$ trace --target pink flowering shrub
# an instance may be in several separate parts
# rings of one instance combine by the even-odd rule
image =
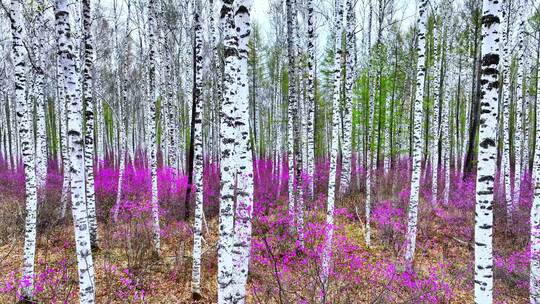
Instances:
[[[452,170],[448,184],[441,169],[438,180],[439,194],[433,204],[431,196],[431,171],[427,163],[427,173],[422,173],[419,210],[416,264],[413,272],[404,271],[403,254],[410,196],[410,159],[395,159],[390,170],[385,172],[382,167],[373,172],[371,216],[372,246],[368,248],[364,242],[366,169],[361,159],[353,158],[350,193],[336,200],[332,260],[327,284],[323,284],[321,272],[322,255],[329,228],[326,224],[326,209],[329,163],[328,159],[317,159],[313,176],[302,171],[302,188],[304,207],[304,242],[299,241],[296,216],[288,210],[288,159],[283,155],[279,163],[269,159],[254,160],[253,236],[251,252],[249,289],[250,297],[256,302],[316,303],[323,299],[328,303],[445,303],[465,300],[457,297],[463,293],[471,294],[475,195],[475,176],[463,180],[460,172]],[[95,254],[98,298],[117,303],[153,303],[163,299],[163,285],[179,287],[174,292],[181,293],[190,281],[195,185],[188,185],[188,176],[161,165],[158,170],[158,199],[163,256],[158,259],[153,252],[153,226],[150,173],[145,164],[145,154],[138,151],[136,160],[127,163],[120,202],[116,205],[119,171],[110,157],[96,164],[95,181],[97,212],[100,229],[100,250]],[[35,281],[35,296],[42,303],[72,303],[77,297],[76,267],[70,215],[63,221],[58,221],[63,174],[51,163],[45,188],[41,190],[38,223],[38,259]],[[515,203],[512,226],[507,224],[503,190],[496,187],[495,218],[495,290],[497,298],[504,299],[521,296],[517,290],[526,290],[528,285],[528,218],[532,199],[531,178],[527,173],[523,178],[521,196]],[[0,159],[0,189],[3,199],[0,203],[0,246],[7,244],[15,237],[20,240],[24,232],[24,173],[21,166],[10,171],[5,162]],[[203,229],[203,282],[214,280],[217,266],[216,248],[220,193],[219,165],[205,158],[203,191],[205,218]],[[29,282],[20,275],[20,247],[18,254],[0,277],[0,301],[17,302],[21,286]],[[443,203],[443,191],[446,186],[450,189],[448,204]],[[209,302],[216,298],[215,290],[206,290]],[[117,212],[119,217],[114,221],[112,215]],[[342,171],[338,166],[338,180]],[[0,259],[0,269],[5,265]]]

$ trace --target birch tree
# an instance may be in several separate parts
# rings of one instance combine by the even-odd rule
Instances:
[[[442,48],[439,44],[440,30],[438,23],[438,16],[435,15],[434,28],[433,27],[434,61],[435,63],[433,73],[434,77],[433,92],[434,90],[433,99],[433,114],[430,125],[430,135],[426,137],[430,143],[430,149],[432,176],[432,204],[437,203],[438,193],[438,189],[439,157],[438,153],[439,133],[439,122],[440,110],[439,106],[440,102],[441,64],[443,59],[442,52]]]
[[[235,147],[237,143],[235,131],[235,103],[237,96],[237,87],[236,82],[238,65],[237,60],[237,47],[238,39],[235,28],[233,0],[224,0],[221,9],[221,20],[223,32],[224,62],[223,85],[223,98],[220,113],[220,171],[221,175],[220,192],[219,221],[218,264],[218,303],[230,303],[233,299],[233,255],[234,233],[234,196],[235,190],[236,158]]]
[[[232,303],[246,303],[246,288],[250,255],[252,224],[253,199],[254,187],[253,181],[254,175],[252,155],[252,148],[250,143],[249,114],[248,62],[248,44],[250,36],[251,26],[250,15],[252,0],[238,0],[235,4],[235,25],[238,37],[238,60],[236,115],[237,166],[236,170],[237,186],[237,198],[235,214],[235,232],[233,256],[233,263],[236,269],[233,276],[233,280],[235,285]],[[298,214],[303,214],[297,210]]]
[[[346,6],[347,8],[346,40],[346,58],[345,99],[345,104],[343,112],[343,123],[342,166],[340,185],[340,191],[342,195],[348,192],[350,187],[352,154],[352,118],[353,113],[352,108],[353,95],[354,71],[353,53],[355,49],[354,47],[355,41],[354,42],[355,20],[355,5],[352,0],[347,0]]]
[[[483,0],[482,33],[483,40],[481,50],[482,57],[481,64],[481,102],[480,121],[476,186],[475,229],[474,237],[475,243],[475,258],[474,293],[475,303],[493,303],[493,257],[492,253],[493,213],[493,191],[494,185],[497,153],[496,142],[496,129],[498,112],[499,50],[499,42],[500,36],[499,29],[501,14],[501,3],[496,0]]]
[[[83,75],[82,80],[84,107],[85,125],[86,127],[84,135],[84,157],[85,169],[86,191],[86,201],[89,219],[91,244],[93,248],[97,247],[98,236],[97,233],[97,223],[95,199],[94,178],[94,110],[94,106],[92,90],[92,73],[94,58],[92,33],[91,28],[92,16],[90,4],[90,0],[82,0],[83,29],[84,62],[82,70]]]
[[[80,303],[95,303],[94,271],[91,248],[88,213],[85,199],[84,160],[83,156],[84,150],[83,131],[82,127],[83,109],[80,86],[80,76],[77,66],[77,55],[74,51],[75,42],[71,33],[71,26],[69,22],[68,0],[56,0],[56,21],[57,41],[61,63],[63,70],[68,119],[67,128],[69,153],[70,157],[70,184],[73,220],[75,227],[75,235],[77,258],[77,265],[79,277],[79,293]]]
[[[373,157],[371,149],[372,141],[372,131],[374,124],[374,92],[371,77],[372,66],[371,49],[371,42],[372,20],[373,9],[371,0],[369,0],[369,6],[368,29],[367,37],[368,43],[368,68],[367,72],[368,84],[368,93],[369,97],[368,104],[368,111],[366,117],[366,127],[367,131],[366,142],[366,160],[365,164],[366,174],[366,188],[365,211],[365,242],[367,246],[370,246],[371,240],[371,227],[370,223],[371,219],[371,201],[372,199],[371,192],[373,176],[372,171]]]
[[[414,100],[413,135],[413,145],[411,187],[408,215],[408,220],[406,238],[406,249],[405,256],[408,266],[412,266],[415,251],[417,226],[420,181],[421,169],[422,147],[422,129],[423,111],[424,83],[426,68],[425,69],[426,55],[426,34],[427,10],[428,0],[420,0],[418,8],[418,45],[417,49],[418,51],[415,102]]]
[[[330,165],[327,200],[326,223],[326,235],[324,249],[322,259],[322,281],[325,288],[326,288],[330,267],[334,228],[334,212],[337,164],[337,160],[339,145],[339,131],[340,115],[339,111],[340,93],[341,71],[342,42],[343,24],[343,1],[339,0],[336,2],[334,26],[336,30],[334,40],[335,49],[332,74],[333,80],[332,118],[332,141],[330,149]]]
[[[24,168],[26,192],[26,212],[23,263],[23,278],[30,283],[23,287],[22,294],[25,299],[29,301],[33,299],[35,257],[36,245],[37,200],[36,167],[34,155],[35,151],[32,122],[30,108],[31,105],[26,98],[27,78],[26,80],[27,66],[27,52],[23,42],[26,37],[26,30],[24,22],[23,13],[24,6],[22,0],[12,0],[9,14],[11,23],[12,45],[12,52],[13,62],[15,69],[14,73],[15,87],[15,98],[19,127],[19,135],[21,139],[22,156]]]
[[[308,19],[307,20],[308,40],[307,55],[308,63],[307,61],[308,68],[307,91],[308,116],[307,129],[307,172],[309,177],[311,178],[309,186],[310,187],[309,192],[313,199],[314,196],[314,184],[315,180],[314,178],[315,156],[314,158],[315,146],[314,122],[315,116],[315,77],[316,73],[315,58],[316,45],[315,22],[315,18],[313,0],[307,0]]]
[[[534,133],[536,138],[535,153],[533,164],[533,176],[534,196],[531,208],[530,217],[531,232],[530,233],[530,294],[530,303],[535,304],[540,303],[540,128],[537,127]],[[536,121],[540,121],[540,111],[536,111]],[[540,69],[537,69],[537,77],[540,77]],[[537,90],[540,89],[540,82],[537,82]]]
[[[158,98],[156,87],[157,78],[156,77],[156,39],[155,37],[157,28],[156,15],[156,4],[155,0],[149,0],[148,5],[148,24],[149,54],[148,87],[149,91],[148,96],[149,119],[147,121],[147,128],[149,135],[148,140],[150,169],[151,173],[151,201],[153,224],[153,242],[155,251],[159,254],[160,248],[160,231],[159,216],[157,174],[157,151],[158,153],[156,130],[156,117],[157,113],[156,109],[156,105]]]
[[[502,165],[504,189],[506,203],[507,219],[510,219],[513,209],[512,194],[510,170],[511,165],[510,162],[510,109],[510,65],[511,61],[510,50],[510,27],[509,25],[510,21],[508,16],[510,12],[510,8],[509,5],[505,4],[501,13],[502,19],[503,31],[501,36],[502,46],[502,71],[503,86],[502,90],[503,106],[503,116],[501,122],[503,141],[503,152]]]
[[[195,196],[194,231],[193,256],[192,279],[192,291],[193,299],[197,300],[201,298],[201,290],[200,283],[201,277],[202,233],[203,203],[203,153],[202,130],[202,84],[203,80],[202,67],[203,62],[202,51],[202,45],[203,41],[202,32],[201,15],[202,9],[201,4],[201,0],[196,0],[194,10],[194,39],[195,43],[194,48],[194,66],[193,70],[194,76],[194,84],[193,93],[195,109],[194,112],[194,135],[193,139],[194,143],[194,164]]]
[[[35,116],[36,126],[35,135],[36,181],[39,189],[44,188],[47,176],[47,145],[45,115],[44,79],[45,75],[44,70],[45,66],[44,49],[44,37],[45,27],[43,14],[45,9],[43,0],[36,0],[36,29],[33,47],[35,56],[33,64],[35,72],[35,81],[33,93],[35,100]],[[28,110],[33,111],[33,107]]]
[[[526,0],[521,0],[520,2],[518,19],[519,25],[517,40],[517,67],[516,86],[515,123],[516,123],[514,135],[515,157],[514,184],[514,197],[519,200],[521,189],[523,150],[523,94],[525,60],[524,54],[525,50],[524,46],[525,26],[524,9],[525,11]],[[513,204],[509,213],[512,214],[514,208]]]
[[[295,24],[295,17],[294,0],[286,0],[287,20],[287,49],[289,76],[288,96],[287,119],[287,146],[288,168],[288,173],[289,177],[288,182],[288,191],[289,199],[288,203],[289,217],[294,220],[296,199],[296,190],[294,182],[295,173],[294,168],[295,163],[294,136],[294,120],[297,115],[297,95],[295,83],[296,79],[295,68],[296,70],[296,52],[295,48],[296,44],[296,38],[294,26]]]

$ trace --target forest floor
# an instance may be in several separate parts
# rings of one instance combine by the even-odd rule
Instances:
[[[387,197],[376,201],[372,209],[372,242],[369,247],[365,245],[364,198],[355,192],[337,202],[332,269],[328,286],[321,285],[319,264],[325,229],[324,196],[306,202],[305,225],[305,245],[300,247],[288,217],[286,203],[281,200],[255,207],[253,237],[248,290],[248,303],[320,303],[324,294],[328,303],[473,303],[473,253],[472,232],[474,221],[470,185],[456,185],[450,206],[434,206],[425,199],[421,201],[414,271],[404,271],[403,256],[408,192],[388,190],[389,196],[379,191],[376,197]],[[152,251],[150,216],[146,212],[147,205],[140,203],[120,211],[130,215],[115,222],[102,216],[99,225],[99,249],[94,252],[97,303],[190,303],[192,233],[190,221],[176,220],[183,210],[166,209],[176,201],[161,196],[162,209],[161,254],[158,258]],[[40,206],[35,287],[37,303],[76,303],[78,286],[72,222],[68,221],[55,221],[57,204]],[[526,226],[526,203],[516,211],[518,221],[508,230],[502,223],[495,227],[495,303],[528,303],[528,268]],[[25,283],[20,278],[22,262],[24,217],[22,198],[15,196],[0,197],[0,303],[16,303],[20,286]],[[203,229],[202,303],[214,303],[217,298],[217,210],[213,205],[205,208],[208,220]],[[495,214],[496,221],[504,223],[500,207]]]

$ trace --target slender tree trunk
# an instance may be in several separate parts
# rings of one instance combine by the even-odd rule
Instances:
[[[202,63],[203,65],[202,46],[203,42],[201,16],[202,11],[201,0],[196,0],[194,11],[194,39],[195,43],[194,48],[194,66],[193,70],[194,76],[194,85],[193,89],[194,107],[193,126],[194,130],[192,139],[193,145],[193,158],[194,164],[193,173],[195,181],[195,190],[194,229],[193,257],[192,276],[192,296],[195,301],[201,299],[201,287],[200,283],[201,279],[202,235],[203,203],[203,168],[202,115],[203,105],[202,92],[203,78]]]
[[[496,0],[484,0],[482,11],[482,51],[483,56],[481,62],[481,101],[479,142],[478,149],[479,150],[476,183],[475,236],[475,263],[474,286],[475,303],[493,303],[493,257],[492,253],[493,215],[493,192],[495,176],[497,151],[496,146],[496,130],[498,110],[499,52],[499,42],[500,36],[499,29],[501,14],[501,3]]]
[[[354,76],[353,55],[355,40],[354,42],[355,20],[355,8],[352,0],[347,0],[346,48],[346,67],[345,92],[345,104],[343,114],[343,124],[342,167],[340,185],[340,193],[343,195],[347,193],[350,189],[352,155],[352,118],[353,113],[352,108],[353,95],[352,88],[353,90]]]
[[[157,29],[156,14],[156,4],[155,0],[149,0],[148,5],[148,13],[149,61],[148,84],[149,93],[148,100],[149,112],[150,116],[147,122],[147,128],[149,132],[149,147],[151,179],[151,201],[153,224],[153,243],[155,251],[159,254],[160,248],[160,234],[159,215],[157,173],[157,155],[158,149],[156,131],[156,106],[157,102],[156,81],[156,47],[155,34]]]
[[[35,137],[36,179],[38,189],[42,189],[45,185],[47,176],[47,141],[45,115],[44,81],[44,73],[45,63],[44,56],[43,37],[45,29],[45,25],[43,19],[44,5],[43,0],[36,0],[37,10],[37,14],[36,18],[37,24],[37,30],[34,45],[35,61],[33,64],[36,74],[35,79],[35,85],[36,113],[35,119],[36,123]],[[33,107],[29,108],[32,113]]]
[[[339,133],[340,113],[339,109],[340,95],[341,71],[342,45],[343,23],[343,0],[336,0],[336,12],[334,18],[335,38],[335,49],[332,73],[333,79],[332,123],[332,141],[330,149],[330,166],[328,186],[326,222],[326,236],[322,260],[322,281],[326,292],[328,276],[330,268],[334,229],[334,209],[335,197],[337,162],[339,146]]]
[[[438,28],[438,23],[437,16],[435,16],[434,34],[434,63],[435,61],[434,76],[433,113],[430,128],[430,135],[428,135],[426,139],[430,142],[430,149],[432,176],[432,203],[434,206],[437,202],[438,196],[438,184],[439,162],[439,157],[438,153],[440,128],[439,123],[440,110],[439,106],[440,102],[441,78],[441,69],[443,57],[441,44],[439,44],[439,40],[441,33]]]
[[[315,26],[315,17],[313,0],[307,0],[308,18],[308,68],[307,91],[308,114],[307,131],[307,165],[308,175],[310,178],[309,192],[313,200],[314,197],[314,189],[315,182],[314,178],[315,158],[314,154],[315,148],[315,131],[314,127],[315,111],[314,113],[315,105],[315,76],[316,72],[315,57],[315,45],[316,41]]]
[[[234,294],[233,286],[235,286],[233,279],[234,266],[233,261],[234,227],[234,207],[235,189],[236,159],[235,148],[237,141],[235,131],[236,120],[235,113],[235,103],[237,99],[237,86],[236,82],[238,65],[237,58],[238,51],[237,46],[238,37],[235,29],[233,0],[224,0],[221,9],[221,20],[224,38],[223,44],[224,48],[223,98],[220,113],[220,147],[221,155],[219,164],[221,173],[220,196],[218,258],[218,304],[232,303]]]
[[[236,130],[237,152],[237,204],[235,212],[235,235],[233,255],[233,264],[237,267],[233,280],[236,285],[234,289],[233,303],[246,303],[246,287],[248,276],[248,269],[250,257],[254,184],[253,179],[254,175],[252,153],[252,147],[250,142],[249,125],[249,108],[248,69],[248,45],[251,29],[250,22],[251,0],[237,0],[234,16],[235,16],[235,25],[238,31],[238,56],[237,99],[236,103],[237,107]],[[303,214],[297,210],[298,214]]]
[[[447,38],[447,42],[445,54],[446,62],[446,75],[442,108],[441,119],[441,140],[442,166],[444,170],[444,181],[445,181],[443,193],[443,205],[448,207],[450,184],[450,149],[451,151],[450,142],[450,103],[452,99],[452,85],[451,85],[455,75],[451,66],[452,61],[452,57],[450,53],[451,49]],[[448,34],[448,29],[445,22],[444,29],[447,36]]]
[[[295,163],[294,152],[294,121],[297,114],[297,95],[295,83],[296,79],[295,67],[295,59],[296,55],[295,48],[296,44],[295,39],[294,19],[295,20],[294,14],[296,11],[294,8],[294,0],[286,0],[287,18],[287,49],[289,76],[288,95],[287,140],[288,173],[288,196],[289,194],[288,208],[289,216],[291,220],[295,218],[296,192],[294,178],[295,174],[294,167]]]
[[[480,82],[480,69],[479,65],[481,59],[478,57],[483,54],[478,52],[478,43],[481,42],[479,23],[473,16],[473,20],[475,24],[474,39],[473,62],[472,76],[473,78],[471,90],[471,104],[468,115],[468,124],[466,124],[467,128],[466,136],[467,136],[465,161],[463,168],[463,177],[465,180],[472,171],[474,166],[477,132],[479,124],[479,110],[480,106],[479,102]]]
[[[530,303],[535,304],[540,304],[540,130],[538,127],[538,122],[540,122],[540,112],[538,108],[536,111],[536,116],[537,126],[535,130],[536,145],[535,146],[535,155],[533,164],[533,174],[534,196],[531,209],[530,218],[531,231],[530,234],[530,297]],[[537,69],[537,79],[540,79],[540,69]],[[540,82],[537,80],[537,92],[540,88]]]
[[[94,57],[93,46],[93,41],[91,28],[92,16],[90,4],[90,0],[82,0],[83,26],[84,59],[82,84],[83,90],[84,105],[86,128],[84,138],[84,157],[85,167],[86,189],[86,201],[89,219],[91,244],[94,249],[98,245],[97,222],[95,200],[94,177],[94,104],[92,92],[92,74]]]
[[[510,68],[511,58],[509,48],[509,37],[510,33],[509,28],[509,11],[503,9],[502,14],[502,25],[505,27],[501,36],[503,49],[502,52],[502,70],[503,86],[502,90],[503,106],[503,116],[501,122],[503,141],[503,157],[502,161],[503,179],[503,187],[505,195],[507,216],[507,221],[510,221],[513,210],[511,181],[510,144]]]
[[[524,129],[523,120],[523,100],[524,96],[523,91],[523,87],[525,84],[524,69],[526,68],[525,61],[525,49],[524,44],[525,34],[525,20],[524,13],[526,2],[526,0],[520,1],[519,14],[519,26],[517,52],[517,58],[516,95],[515,121],[516,125],[514,131],[515,160],[514,181],[514,197],[518,202],[521,191],[521,187],[523,155],[523,142],[524,136],[523,127]],[[513,210],[509,211],[511,215]],[[514,209],[513,204],[511,209]]]
[[[22,294],[25,299],[29,301],[33,300],[34,280],[35,275],[34,270],[35,266],[37,207],[36,162],[34,156],[35,151],[31,113],[30,109],[32,105],[26,98],[27,81],[26,76],[27,71],[26,60],[27,52],[23,42],[26,37],[26,32],[23,15],[23,1],[19,0],[11,0],[10,17],[12,33],[12,50],[13,62],[15,69],[14,73],[15,77],[15,98],[19,127],[19,135],[21,139],[22,155],[25,175],[26,203],[25,235],[24,240],[23,271],[23,279],[30,283],[23,287]]]
[[[372,168],[373,158],[371,144],[372,146],[372,130],[374,123],[374,97],[371,76],[372,65],[371,50],[371,38],[372,16],[372,12],[373,10],[371,0],[369,2],[368,36],[368,69],[367,73],[369,101],[369,110],[366,116],[367,119],[366,124],[367,135],[366,140],[366,160],[365,164],[366,176],[366,190],[365,213],[365,242],[367,246],[370,246],[371,240],[371,227],[370,223],[371,217],[370,218],[371,210],[371,199],[372,177]]]
[[[422,156],[422,130],[423,112],[424,82],[426,74],[426,70],[425,66],[426,62],[425,58],[426,54],[426,35],[427,13],[428,0],[420,0],[418,8],[418,53],[417,72],[416,93],[414,105],[413,130],[413,144],[412,167],[411,190],[408,214],[408,222],[406,238],[406,249],[405,258],[410,268],[413,260],[415,251],[417,226],[420,180]]]
[[[75,42],[71,34],[71,26],[69,22],[68,4],[66,0],[56,0],[56,28],[58,35],[58,42],[59,54],[64,73],[65,90],[68,107],[68,120],[67,129],[70,153],[70,179],[73,220],[75,227],[75,235],[79,281],[79,293],[80,303],[95,303],[95,291],[94,270],[91,249],[88,213],[85,200],[84,161],[83,156],[84,152],[83,123],[83,109],[77,64],[77,54],[73,51]]]
[[[62,181],[60,218],[65,218],[70,192],[70,170],[69,172],[70,164],[69,153],[68,147],[66,109],[65,85],[62,62],[59,56],[57,56],[57,98],[56,102],[59,109],[59,115],[60,137],[62,161],[62,166],[63,176]]]

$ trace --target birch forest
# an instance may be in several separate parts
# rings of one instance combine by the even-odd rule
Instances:
[[[540,0],[0,0],[0,304],[9,303],[261,303],[298,304],[540,303]]]

